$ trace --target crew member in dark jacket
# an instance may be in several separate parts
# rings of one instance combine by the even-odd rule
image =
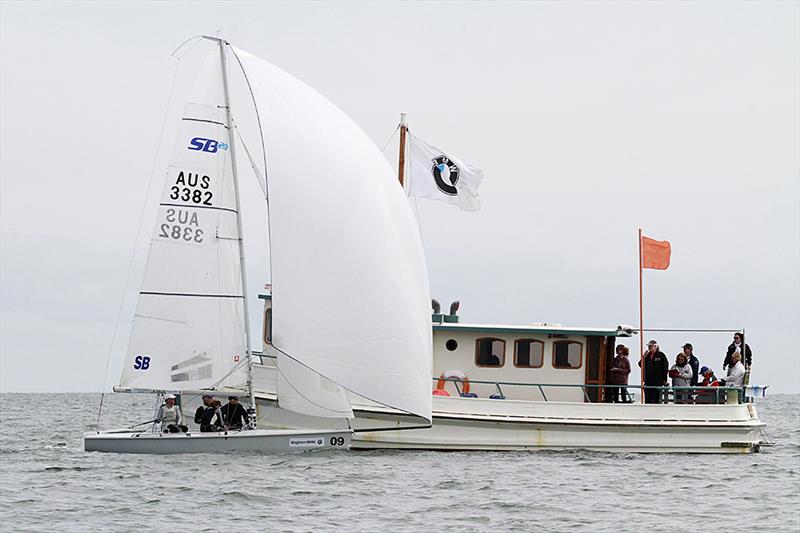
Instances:
[[[241,429],[248,424],[249,418],[245,409],[239,402],[239,398],[236,396],[229,396],[229,403],[225,405],[221,408],[222,415],[225,426],[229,429]]]
[[[209,408],[210,408],[213,401],[213,396],[205,393],[202,397],[202,405],[199,406],[195,412],[194,421],[197,424],[201,424],[204,412]]]
[[[648,341],[648,349],[642,356],[638,364],[642,367],[642,361],[644,361],[644,386],[650,386],[662,387],[667,385],[669,367],[669,363],[664,353],[659,350],[658,343],[654,340]],[[656,389],[652,389],[644,388],[645,403],[660,403],[660,391]]]
[[[692,376],[690,384],[692,386],[697,386],[699,382],[699,361],[697,357],[693,354],[693,347],[691,343],[686,343],[683,347],[683,352],[687,358],[687,360],[692,369]]]
[[[745,364],[746,368],[750,368],[752,361],[752,355],[750,347],[744,341],[744,335],[738,332],[734,334],[733,343],[729,345],[723,365],[723,370],[732,365],[732,357],[733,353],[738,352],[743,355],[742,360]]]
[[[218,400],[213,400],[212,400],[203,412],[200,423],[200,432],[214,432],[221,431],[225,428],[222,427],[223,423],[222,415],[220,407],[222,403]]]
[[[619,385],[619,387],[612,387],[610,390],[610,401],[617,403],[621,402],[626,403],[628,402],[627,388],[629,375],[631,371],[630,363],[628,357],[629,353],[629,349],[623,345],[616,346],[616,355],[612,364],[610,382],[614,385]]]

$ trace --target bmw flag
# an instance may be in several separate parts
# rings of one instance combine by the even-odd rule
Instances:
[[[483,178],[483,173],[480,169],[464,164],[461,160],[449,155],[414,136],[409,134],[410,153],[409,176],[409,196],[428,198],[458,205],[463,211],[480,211],[480,202],[477,193],[477,189]]]

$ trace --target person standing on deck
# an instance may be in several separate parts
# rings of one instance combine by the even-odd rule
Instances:
[[[689,386],[692,380],[693,372],[691,367],[684,352],[677,353],[675,364],[670,369],[669,374],[672,379],[673,388],[677,387],[679,388]],[[675,399],[675,403],[688,403],[689,395],[689,390],[674,390]]]
[[[641,368],[644,363],[644,383],[645,387],[662,387],[667,385],[669,366],[666,355],[660,351],[658,344],[655,340],[648,341],[648,350],[644,352],[638,364]],[[655,389],[644,388],[645,403],[660,403],[660,391]]]
[[[741,354],[740,360],[744,361],[746,368],[750,368],[752,363],[752,355],[750,347],[744,341],[744,335],[738,332],[734,334],[733,343],[729,345],[723,365],[723,371],[728,367],[733,365],[732,360],[732,354],[737,353]]]
[[[686,343],[683,347],[683,352],[686,357],[688,362],[692,369],[692,376],[690,384],[692,386],[697,386],[699,382],[699,361],[697,357],[693,354],[693,347],[691,343]]]
[[[611,387],[610,392],[610,398],[613,403],[628,403],[627,387],[629,375],[631,371],[630,363],[628,358],[629,350],[625,345],[618,345],[616,348],[616,355],[612,363],[611,374],[610,380],[612,385],[619,385],[616,387]]]

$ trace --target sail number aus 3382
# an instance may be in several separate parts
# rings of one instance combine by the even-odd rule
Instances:
[[[181,209],[168,208],[166,212],[165,223],[160,224],[158,237],[191,242],[202,243],[204,235],[203,231],[199,226],[198,217],[197,213]]]
[[[180,171],[174,185],[170,187],[169,196],[170,200],[179,200],[183,202],[209,206],[213,206],[212,199],[214,194],[209,190],[211,178],[207,175],[202,175],[195,173]]]

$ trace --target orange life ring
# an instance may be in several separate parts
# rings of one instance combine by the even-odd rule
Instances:
[[[436,391],[445,391],[445,386],[447,382],[451,382],[460,381],[462,384],[462,388],[461,393],[464,394],[469,393],[470,389],[470,384],[467,376],[462,370],[449,370],[442,373],[437,381],[435,395],[442,395],[436,393]]]

